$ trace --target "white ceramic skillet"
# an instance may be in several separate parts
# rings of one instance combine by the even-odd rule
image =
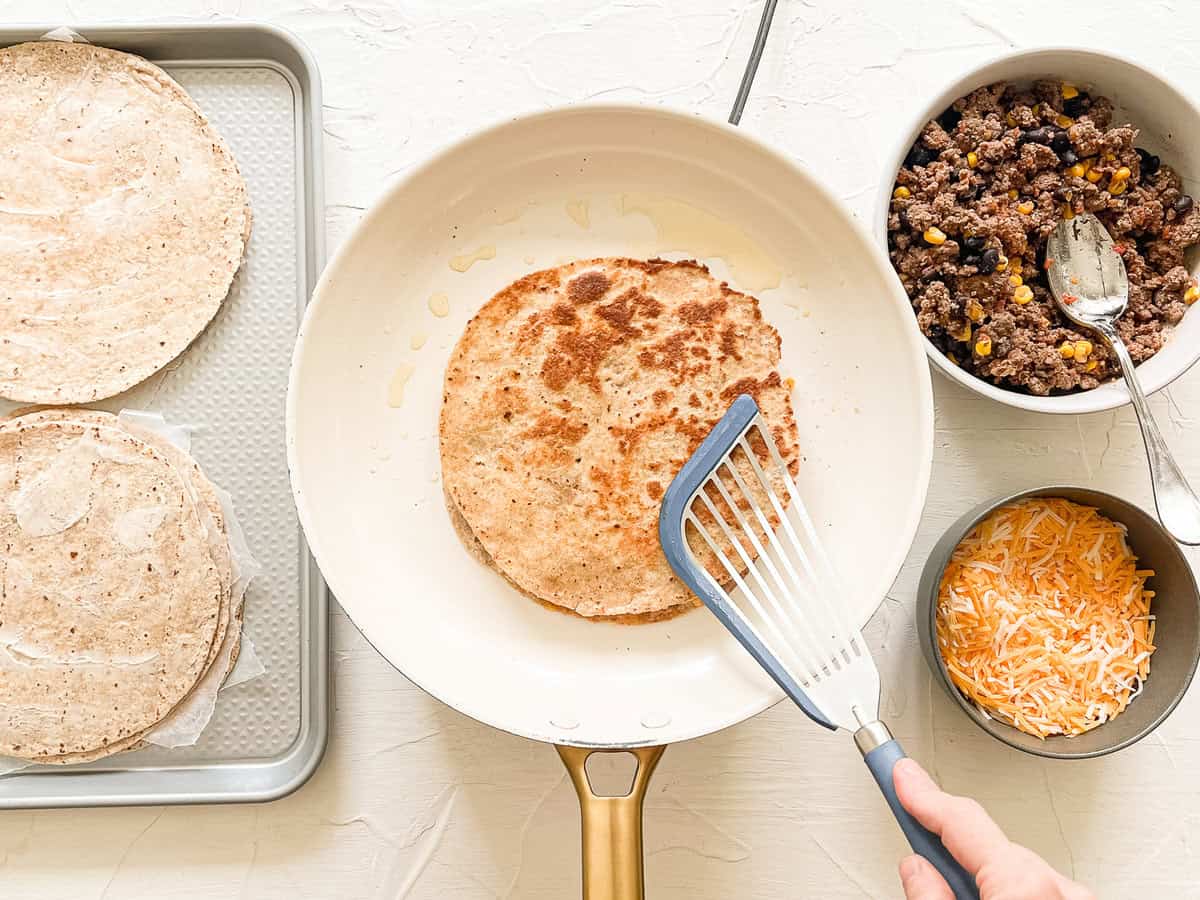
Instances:
[[[781,694],[705,610],[642,627],[601,624],[550,611],[523,597],[467,554],[447,519],[439,476],[437,425],[445,363],[467,320],[491,295],[522,274],[570,259],[614,254],[702,259],[734,286],[755,293],[782,336],[784,374],[792,376],[803,457],[799,485],[851,587],[845,599],[858,625],[866,622],[886,593],[907,554],[926,496],[932,449],[933,409],[928,370],[908,303],[881,250],[818,181],[784,157],[725,125],[645,107],[585,106],[536,114],[488,129],[437,155],[387,191],[336,254],[318,285],[297,342],[287,403],[288,452],[296,502],[309,543],[338,600],[369,641],[412,681],[454,708],[499,729],[559,746],[579,790],[585,815],[585,895],[595,898],[640,896],[640,796],[662,745],[698,737],[742,721],[780,700]],[[597,749],[636,749],[643,765],[630,798],[594,800],[582,764]]]

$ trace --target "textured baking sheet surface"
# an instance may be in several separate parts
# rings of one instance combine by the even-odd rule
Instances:
[[[306,292],[299,224],[296,97],[286,76],[268,67],[165,67],[194,98],[231,146],[248,186],[255,224],[247,257],[225,303],[208,329],[175,361],[137,388],[97,405],[114,411],[127,407],[160,411],[170,422],[194,426],[191,453],[211,479],[231,494],[252,551],[264,569],[246,592],[245,630],[267,670],[263,676],[221,692],[213,718],[195,746],[170,750],[155,748],[117,756],[86,769],[161,767],[270,758],[288,750],[301,726],[301,626],[304,555],[289,484],[285,453],[284,408],[291,351]],[[48,767],[49,776],[64,769]]]

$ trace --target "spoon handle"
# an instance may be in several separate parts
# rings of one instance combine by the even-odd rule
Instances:
[[[1200,545],[1200,499],[1189,485],[1160,432],[1135,372],[1134,363],[1115,328],[1108,327],[1100,329],[1112,347],[1121,367],[1138,418],[1148,457],[1153,491],[1160,521],[1176,540],[1183,544],[1193,546]]]

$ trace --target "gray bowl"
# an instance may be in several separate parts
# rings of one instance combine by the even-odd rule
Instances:
[[[923,653],[937,680],[966,715],[982,729],[1009,746],[1038,756],[1062,759],[1082,759],[1108,754],[1129,746],[1153,731],[1175,709],[1187,690],[1200,659],[1200,594],[1192,569],[1180,549],[1158,521],[1134,504],[1098,490],[1066,486],[1045,486],[990,500],[970,510],[953,524],[934,547],[922,572],[917,595],[917,623]],[[1151,606],[1157,622],[1155,637],[1157,646],[1144,689],[1118,717],[1084,734],[1075,737],[1053,736],[1042,740],[984,715],[956,689],[950,679],[935,640],[936,601],[942,575],[957,545],[977,524],[999,506],[1024,498],[1042,496],[1060,497],[1096,508],[1107,517],[1128,527],[1128,542],[1139,559],[1139,566],[1156,570],[1148,584],[1156,593]]]

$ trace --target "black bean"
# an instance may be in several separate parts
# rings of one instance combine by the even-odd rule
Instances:
[[[1183,194],[1174,202],[1173,207],[1176,212],[1180,215],[1185,215],[1193,208],[1193,198],[1189,195]]]
[[[1077,118],[1084,112],[1089,100],[1088,95],[1081,91],[1077,96],[1064,101],[1063,108],[1063,112],[1068,116],[1072,118]]]
[[[986,238],[979,236],[972,236],[965,238],[964,243],[965,248],[975,253],[981,252],[986,247]]]
[[[947,132],[951,132],[958,124],[962,118],[962,113],[952,107],[944,111],[936,120],[941,127]]]
[[[921,166],[925,166],[938,158],[938,152],[926,147],[920,143],[916,143],[905,158],[905,164],[910,167]]]
[[[1151,154],[1143,148],[1135,148],[1140,160],[1140,172],[1143,177],[1152,177],[1157,173],[1161,165],[1161,159],[1156,155]]]
[[[1067,149],[1059,154],[1060,159],[1063,164],[1069,166],[1076,164],[1079,160],[1077,153],[1071,149]]]
[[[999,251],[995,248],[989,248],[983,252],[980,258],[979,268],[981,273],[988,274],[994,272],[998,265],[999,261]]]
[[[979,266],[981,261],[981,256],[974,254],[971,254],[961,257],[961,261],[964,266]]]
[[[1051,130],[1045,127],[1037,127],[1024,132],[1019,139],[1019,143],[1033,143],[1046,145],[1050,143],[1052,138]]]
[[[1051,139],[1051,148],[1060,153],[1067,150],[1071,149],[1071,142],[1070,137],[1066,130],[1061,129],[1055,131]]]

